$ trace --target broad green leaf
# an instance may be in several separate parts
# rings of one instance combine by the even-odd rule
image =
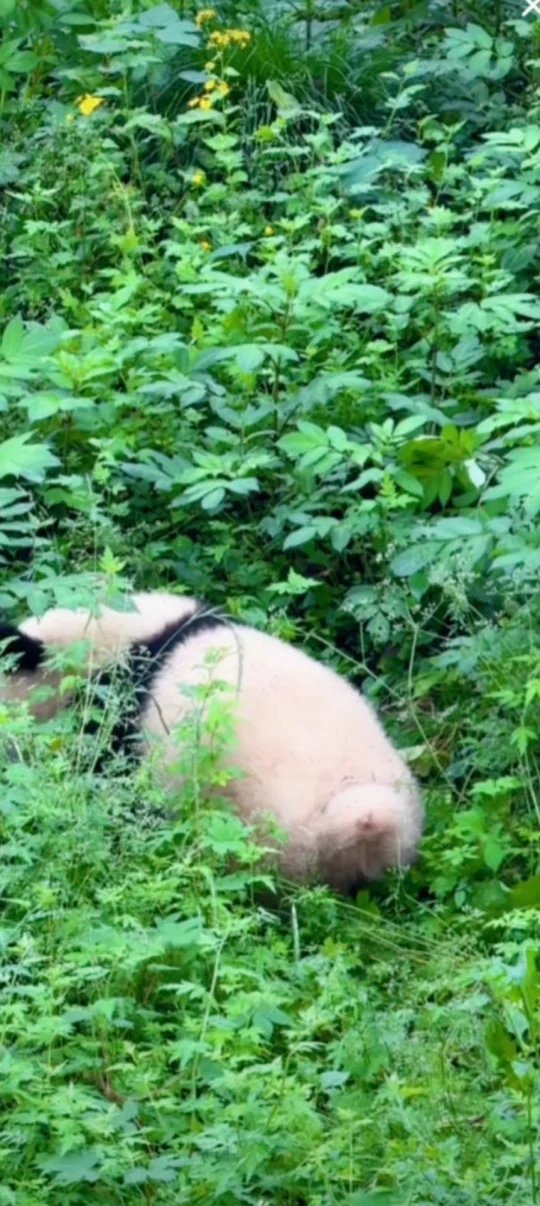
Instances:
[[[201,124],[212,124],[225,127],[225,118],[223,114],[215,109],[204,110],[198,109],[192,109],[178,115],[175,119],[175,124],[181,126],[187,126]]]
[[[397,423],[395,429],[395,436],[404,437],[408,436],[425,426],[428,421],[426,414],[411,414]]]
[[[284,1011],[270,1001],[263,1002],[256,1007],[252,1015],[252,1023],[256,1029],[261,1031],[269,1038],[276,1027],[283,1027],[288,1028],[293,1025],[293,1019]]]
[[[439,519],[432,526],[431,530],[433,535],[440,540],[461,539],[482,534],[484,530],[481,520],[465,516],[457,516]]]
[[[8,359],[13,359],[17,354],[22,344],[24,337],[25,328],[21,318],[17,316],[10,321],[4,331],[0,347],[1,354]]]
[[[298,113],[301,109],[299,101],[291,94],[285,91],[279,82],[275,80],[267,80],[266,85],[270,98],[276,106],[279,113],[290,116]]]
[[[328,428],[326,434],[331,447],[340,452],[346,452],[349,447],[349,441],[345,432],[340,428],[331,425]]]
[[[486,1026],[485,1035],[486,1046],[502,1065],[512,1066],[513,1061],[517,1059],[518,1051],[513,1040],[505,1029],[500,1020],[496,1019],[492,1019]]]
[[[388,291],[379,286],[365,283],[346,282],[340,273],[324,275],[317,281],[311,281],[301,286],[299,296],[300,300],[310,301],[329,309],[348,307],[363,313],[374,313],[382,309],[390,303],[390,296]]]
[[[126,37],[100,32],[96,34],[81,35],[78,40],[81,46],[85,51],[106,57],[122,54],[127,49],[128,43]]]
[[[165,2],[138,14],[135,26],[137,32],[150,32],[166,45],[177,46],[185,45],[195,48],[200,44],[200,34],[193,21],[181,18],[174,8]]]
[[[177,948],[196,946],[208,941],[199,916],[180,921],[173,918],[164,918],[157,923],[156,930],[158,938],[166,947]]]
[[[508,898],[508,907],[514,909],[521,909],[532,908],[538,910],[540,909],[540,875],[535,875],[519,883],[514,886],[509,893]]]
[[[66,414],[75,411],[94,407],[95,403],[91,398],[86,398],[74,395],[43,391],[24,397],[19,405],[26,407],[29,421],[33,423],[42,421],[58,413]]]
[[[218,261],[236,256],[241,257],[243,261],[253,246],[253,241],[245,241],[232,244],[225,244],[219,247],[209,255],[209,261],[213,263]]]
[[[346,1071],[340,1070],[330,1070],[322,1073],[320,1077],[320,1082],[323,1089],[328,1090],[334,1088],[338,1088],[345,1084],[349,1078],[350,1074]]]
[[[420,545],[414,545],[408,549],[396,555],[391,562],[391,567],[394,573],[399,577],[410,577],[417,573],[431,563],[438,551],[437,543],[426,541]]]
[[[532,519],[540,512],[540,449],[537,445],[514,450],[509,454],[508,463],[500,470],[498,483],[488,488],[485,492],[485,499],[508,497],[517,500],[524,500],[525,510]]]
[[[402,490],[414,497],[423,498],[424,490],[422,483],[411,474],[404,470],[398,470],[394,475],[394,481]]]
[[[225,490],[218,486],[217,488],[213,489],[202,498],[201,505],[203,509],[210,512],[218,509],[224,500],[225,496]]]
[[[247,344],[240,347],[236,350],[236,363],[239,369],[246,374],[253,373],[259,368],[264,361],[265,357],[265,350],[254,344]]]
[[[100,1160],[98,1154],[90,1149],[82,1149],[44,1160],[41,1164],[43,1171],[51,1176],[58,1185],[74,1185],[82,1183],[95,1182],[100,1178]]]
[[[19,317],[14,317],[4,331],[0,346],[0,355],[8,362],[6,366],[2,366],[4,376],[13,375],[27,375],[27,369],[37,364],[52,354],[59,345],[60,339],[58,332],[36,323],[25,326]]]
[[[405,170],[417,167],[425,158],[428,153],[426,149],[415,143],[398,140],[375,140],[364,154],[339,169],[339,173],[344,176],[344,185],[351,194],[363,191],[378,173],[387,168]]]
[[[286,537],[283,543],[283,549],[288,549],[298,547],[308,542],[317,536],[317,527],[305,525],[297,529]]]
[[[51,452],[45,444],[29,444],[30,432],[11,438],[0,444],[0,477],[13,476],[36,482],[42,481],[46,474],[47,470],[59,464],[58,458]]]
[[[27,51],[21,50],[11,55],[5,65],[8,70],[17,74],[30,72],[37,66],[40,60],[32,51]]]

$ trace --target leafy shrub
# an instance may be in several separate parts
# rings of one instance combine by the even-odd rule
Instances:
[[[0,157],[0,415],[0,605],[10,616],[79,598],[101,578],[113,594],[131,581],[151,588],[179,582],[248,621],[300,642],[365,686],[421,777],[428,797],[428,831],[419,867],[345,907],[322,890],[290,893],[279,908],[262,908],[250,841],[232,817],[187,800],[179,820],[154,823],[160,802],[150,779],[92,775],[65,723],[41,732],[22,715],[1,718],[20,757],[2,761],[4,940],[3,1041],[5,1134],[0,1202],[158,1201],[385,1204],[536,1202],[537,1160],[538,730],[539,421],[538,324],[538,24],[518,3],[341,4],[225,3],[215,12],[141,0],[125,8],[104,0],[1,0],[0,103],[6,134]]]

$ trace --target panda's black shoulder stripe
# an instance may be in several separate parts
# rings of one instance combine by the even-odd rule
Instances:
[[[0,622],[0,653],[5,654],[15,662],[10,671],[14,673],[35,671],[45,661],[45,647],[42,642],[25,634],[15,626]]]
[[[204,604],[200,604],[194,612],[179,621],[173,621],[167,625],[152,638],[131,645],[131,656],[137,679],[140,673],[144,679],[151,679],[163,665],[174,649],[192,639],[202,632],[224,626],[228,623],[224,617]]]

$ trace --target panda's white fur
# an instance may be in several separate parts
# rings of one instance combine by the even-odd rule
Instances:
[[[116,659],[135,642],[147,642],[175,623],[189,622],[179,643],[172,642],[155,669],[142,708],[140,722],[149,747],[159,741],[168,785],[174,791],[182,789],[178,774],[178,749],[172,733],[194,705],[192,696],[182,690],[207,684],[210,677],[209,654],[220,653],[213,674],[231,687],[235,698],[236,742],[229,759],[242,773],[225,788],[240,815],[249,822],[265,816],[274,817],[287,839],[278,857],[283,874],[297,880],[320,879],[345,892],[360,881],[378,878],[389,866],[406,866],[415,856],[422,829],[423,811],[417,786],[399,753],[392,746],[370,705],[348,682],[301,651],[258,630],[227,622],[211,628],[196,625],[200,605],[194,599],[159,593],[134,594],[131,612],[103,608],[96,619],[86,611],[55,610],[25,621],[18,631],[43,643],[48,651],[68,647],[78,641],[87,641],[91,668],[101,667]],[[4,684],[3,697],[24,698],[35,681],[55,683],[54,672],[13,674]],[[58,697],[41,705],[40,716],[51,715],[58,707]]]

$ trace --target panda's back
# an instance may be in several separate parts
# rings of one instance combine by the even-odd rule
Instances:
[[[289,825],[323,808],[331,795],[347,783],[394,782],[408,777],[402,759],[392,747],[369,704],[347,681],[294,647],[254,629],[224,623],[200,631],[173,647],[153,679],[141,713],[142,726],[151,737],[161,739],[177,726],[193,705],[193,696],[182,692],[216,680],[228,684],[237,719],[236,742],[230,761],[240,767],[246,777],[233,782],[232,792],[241,801],[243,815],[269,811]],[[178,757],[172,741],[165,740],[165,758],[171,762]]]

